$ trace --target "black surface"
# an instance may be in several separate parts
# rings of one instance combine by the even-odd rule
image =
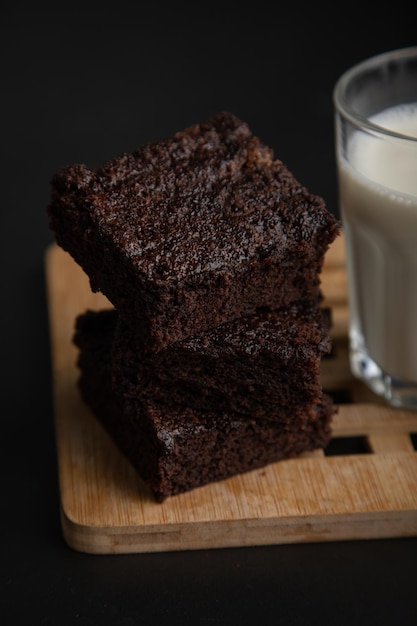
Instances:
[[[340,73],[366,56],[415,43],[415,22],[399,10],[376,22],[345,7],[328,12],[311,2],[307,10],[294,3],[291,9],[256,3],[228,13],[224,3],[186,11],[173,2],[169,7],[127,9],[120,4],[96,14],[85,7],[27,9],[19,3],[3,9],[1,24],[2,189],[1,206],[2,423],[1,566],[0,613],[4,624],[56,625],[213,624],[324,624],[415,625],[417,538],[344,542],[120,556],[94,556],[74,552],[63,542],[59,518],[59,498],[53,423],[47,316],[42,255],[52,239],[45,215],[50,177],[63,165],[80,161],[94,167],[115,154],[168,134],[225,108],[244,118],[311,191],[321,194],[337,214],[333,127],[332,88]]]

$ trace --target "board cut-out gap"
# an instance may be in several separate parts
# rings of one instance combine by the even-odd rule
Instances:
[[[365,436],[350,436],[348,437],[334,437],[327,446],[324,451],[326,456],[334,456],[349,455],[366,454],[370,453],[369,445]]]
[[[352,391],[348,388],[337,388],[335,389],[326,389],[325,391],[333,400],[335,404],[349,404],[353,402]]]

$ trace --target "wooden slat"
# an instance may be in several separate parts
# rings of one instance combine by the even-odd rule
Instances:
[[[330,247],[326,254],[324,263],[323,272],[325,275],[328,270],[338,268],[345,269],[345,240],[343,234],[337,237]]]
[[[375,433],[368,436],[368,440],[370,448],[374,453],[399,452],[409,453],[415,451],[410,437],[408,433],[404,433],[390,432],[389,434],[381,433]]]
[[[322,290],[324,294],[327,294],[326,302],[331,306],[341,305],[345,306],[347,301],[347,284],[346,273],[343,268],[335,268],[323,273],[321,283]]]

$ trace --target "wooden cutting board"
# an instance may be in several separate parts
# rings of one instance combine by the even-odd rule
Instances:
[[[54,243],[46,250],[45,261],[50,319],[54,403],[63,535],[69,546],[79,551],[99,554],[167,551],[209,548],[408,536],[417,535],[417,454],[413,444],[417,431],[417,413],[387,407],[351,377],[347,359],[347,326],[348,318],[343,237],[339,237],[328,252],[322,279],[323,292],[334,313],[334,355],[323,363],[323,385],[343,401],[334,420],[333,437],[329,450],[336,444],[360,441],[366,445],[366,453],[356,451],[325,455],[322,451],[313,452],[173,497],[161,504],[155,503],[139,477],[121,454],[81,400],[76,384],[78,373],[75,364],[77,353],[72,341],[75,316],[87,309],[100,309],[110,305],[102,295],[92,293],[86,276],[70,256]]]

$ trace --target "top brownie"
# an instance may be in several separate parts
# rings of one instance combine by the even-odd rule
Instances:
[[[58,172],[51,181],[51,200],[47,210],[51,228],[59,245],[69,253],[88,275],[92,289],[104,293],[135,333],[144,350],[155,351],[173,341],[203,332],[211,326],[255,312],[258,307],[267,306],[277,309],[295,302],[314,303],[320,300],[320,273],[325,252],[338,233],[339,225],[322,200],[300,184],[281,161],[274,159],[272,150],[251,133],[248,125],[230,113],[222,112],[205,122],[193,125],[169,138],[144,145],[132,153],[122,154],[94,170],[80,164],[71,165]]]

